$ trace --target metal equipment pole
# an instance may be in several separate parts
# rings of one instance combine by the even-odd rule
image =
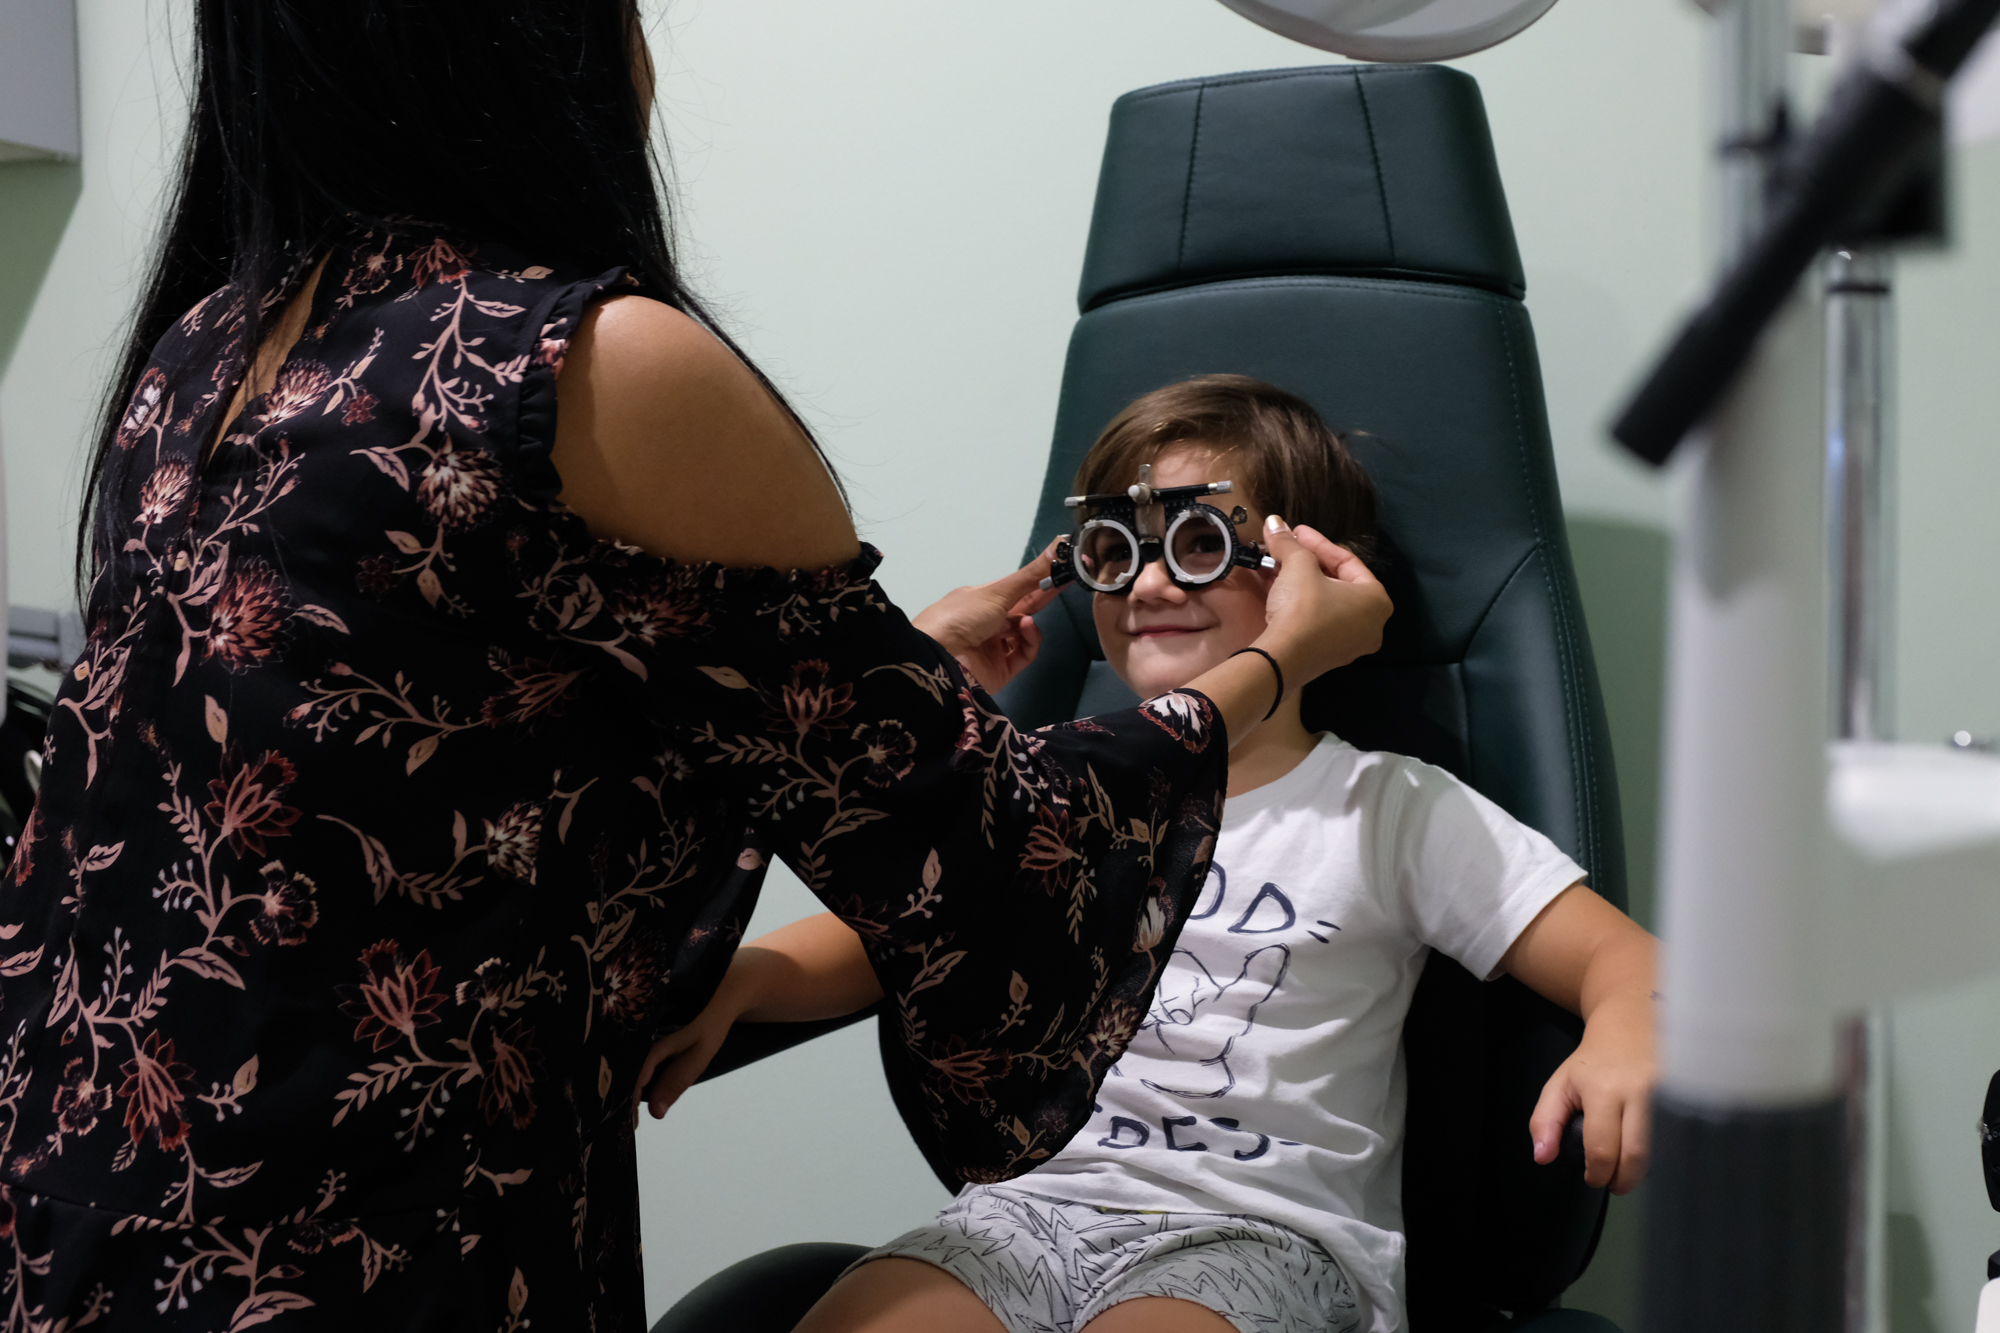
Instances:
[[[1893,258],[1883,250],[1870,247],[1835,250],[1827,264],[1827,511],[1830,565],[1833,576],[1832,639],[1834,646],[1834,735],[1841,740],[1884,741],[1894,739],[1891,706],[1892,635],[1893,469],[1887,400],[1890,370]]]
[[[1831,597],[1833,735],[1842,741],[1883,742],[1893,740],[1893,459],[1889,391],[1891,383],[1893,258],[1884,248],[1856,246],[1832,251],[1826,265],[1827,392],[1826,515]],[[1882,1012],[1872,1011],[1850,1018],[1844,1033],[1844,1078],[1848,1107],[1848,1221],[1845,1333],[1886,1333],[1885,1129],[1888,1027]]]
[[[1805,284],[1764,332],[1742,374],[1686,446],[1671,603],[1662,886],[1661,1082],[1655,1109],[1642,1320],[1645,1333],[1827,1333],[1843,1324],[1845,1231],[1844,1106],[1839,1092],[1833,1010],[1825,991],[1826,679],[1824,510],[1824,325],[1815,284]],[[1722,260],[1726,267],[1765,221],[1771,167],[1784,147],[1788,124],[1785,74],[1793,36],[1788,0],[1726,0],[1713,21],[1721,106]]]

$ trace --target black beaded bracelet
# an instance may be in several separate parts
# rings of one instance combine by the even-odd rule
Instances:
[[[1274,656],[1266,650],[1252,646],[1241,649],[1230,655],[1235,656],[1252,653],[1262,656],[1270,665],[1276,677],[1277,689],[1277,696],[1271,708],[1262,720],[1267,720],[1275,714],[1285,695],[1285,687],[1282,669]]]

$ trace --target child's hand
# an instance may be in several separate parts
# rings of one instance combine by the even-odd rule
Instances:
[[[663,1118],[674,1103],[698,1080],[721,1047],[732,1026],[754,1001],[743,968],[734,962],[723,983],[708,1005],[687,1025],[655,1042],[643,1063],[634,1093],[635,1103],[643,1101],[654,1119]],[[753,950],[739,950],[739,963],[751,962],[742,956]]]
[[[1502,956],[1502,968],[1541,995],[1586,1018],[1580,1046],[1548,1081],[1529,1122],[1536,1162],[1546,1165],[1556,1159],[1563,1129],[1573,1112],[1582,1110],[1587,1182],[1622,1194],[1634,1188],[1644,1176],[1648,1161],[1650,1099],[1654,1085],[1656,941],[1626,916],[1579,882],[1552,899]]]
[[[1036,658],[1041,636],[1031,617],[1055,598],[1057,592],[1040,590],[1039,582],[1051,573],[1053,544],[1025,567],[990,584],[958,588],[913,618],[913,624],[953,654],[974,682],[989,693],[996,693]]]
[[[824,912],[786,925],[737,950],[712,1000],[691,1023],[654,1043],[643,1065],[634,1092],[635,1102],[643,1100],[655,1118],[660,1118],[705,1071],[736,1022],[807,1022],[855,1013],[882,998],[882,990],[857,934],[837,918]]]
[[[1529,1122],[1536,1162],[1545,1165],[1556,1160],[1564,1127],[1575,1110],[1582,1110],[1587,1184],[1610,1187],[1615,1194],[1626,1194],[1642,1180],[1648,1167],[1650,1099],[1654,1081],[1653,1051],[1655,1014],[1650,997],[1621,995],[1608,998],[1593,1011],[1577,1051],[1557,1069],[1546,1085]]]

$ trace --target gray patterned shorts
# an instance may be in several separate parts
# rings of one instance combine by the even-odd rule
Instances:
[[[1074,1333],[1116,1304],[1139,1297],[1165,1297],[1194,1302],[1218,1313],[1243,1333],[1356,1333],[1359,1317],[1353,1287],[1335,1259],[1319,1244],[1273,1221],[1250,1216],[1196,1212],[1126,1212],[1054,1199],[1000,1185],[966,1188],[929,1226],[917,1228],[860,1258],[855,1265],[895,1256],[930,1263],[963,1281],[1012,1333]]]

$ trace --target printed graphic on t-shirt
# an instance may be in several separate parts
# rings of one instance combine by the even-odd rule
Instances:
[[[1145,1087],[1182,1101],[1212,1101],[1229,1095],[1239,1080],[1231,1061],[1239,1043],[1255,1030],[1259,1009],[1282,989],[1291,968],[1295,948],[1325,945],[1341,927],[1325,919],[1302,923],[1297,905],[1281,885],[1267,881],[1253,891],[1231,893],[1228,870],[1219,861],[1212,863],[1209,877],[1124,1064],[1112,1071],[1116,1077],[1136,1076]],[[1227,1151],[1238,1162],[1258,1161],[1268,1156],[1272,1140],[1231,1116],[1159,1115],[1154,1125],[1130,1116],[1113,1114],[1098,1147],[1179,1152]]]

